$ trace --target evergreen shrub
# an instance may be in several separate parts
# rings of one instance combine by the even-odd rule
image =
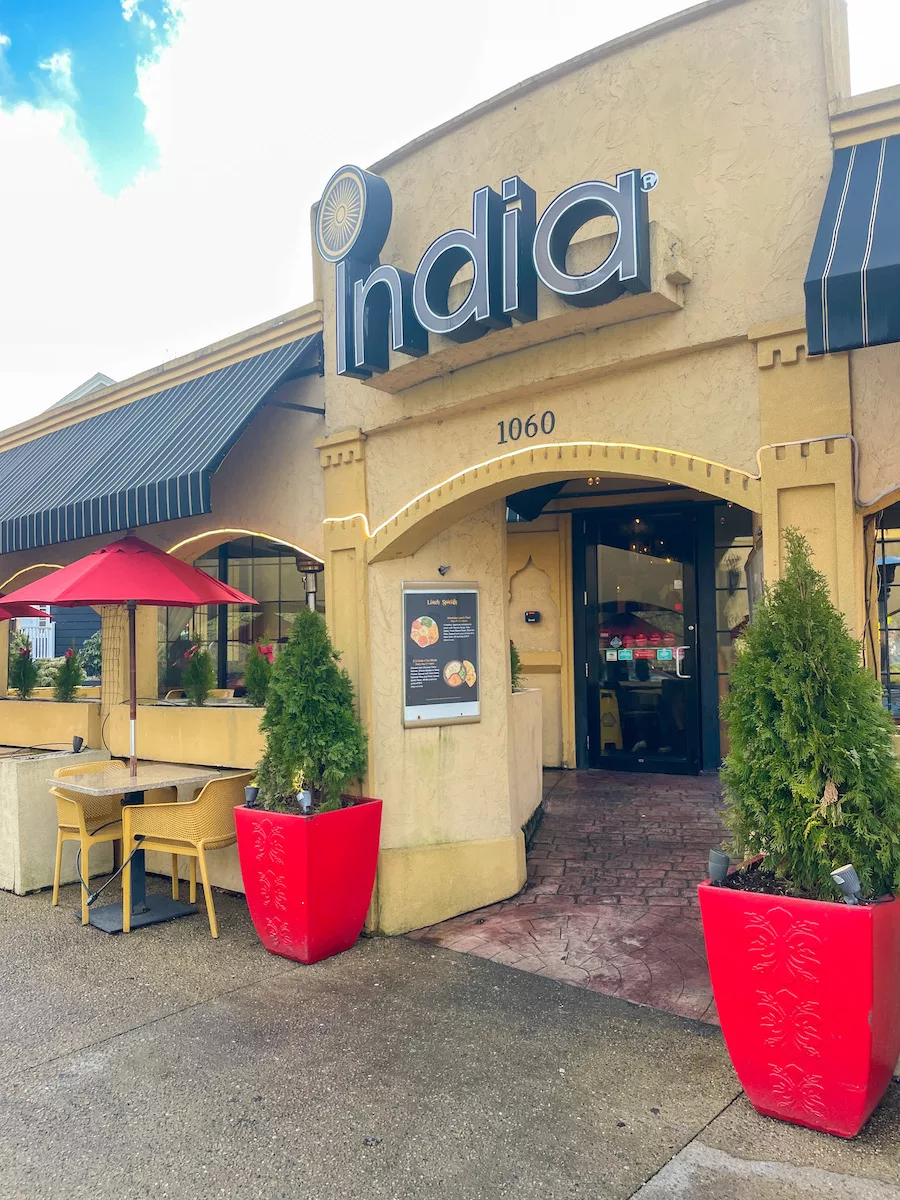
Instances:
[[[263,646],[256,642],[250,649],[244,673],[244,683],[247,694],[247,700],[250,705],[256,707],[264,707],[272,671],[273,657],[272,646]]]
[[[185,655],[187,662],[182,678],[182,685],[191,704],[195,706],[203,706],[216,684],[216,676],[208,650],[202,649],[195,645],[188,650]]]
[[[522,674],[521,657],[514,642],[510,639],[510,660],[511,682],[511,691],[516,692],[523,690],[521,678]]]
[[[15,690],[21,699],[28,699],[32,694],[37,683],[38,673],[38,666],[32,657],[31,641],[25,635],[14,650],[10,658],[8,675],[9,686]]]
[[[732,854],[740,858],[765,855],[760,868],[787,881],[793,891],[830,901],[840,898],[830,872],[850,862],[857,869],[864,897],[875,898],[900,889],[900,769],[893,748],[894,723],[881,704],[879,683],[861,664],[860,645],[849,635],[844,618],[831,603],[826,580],[811,564],[809,543],[795,530],[786,531],[787,563],[781,579],[765,595],[738,645],[729,694],[723,708],[732,746],[722,770],[727,803],[726,820],[733,834]]]
[[[298,811],[296,792],[309,789],[318,812],[340,809],[346,786],[365,772],[367,757],[367,737],[355,714],[352,684],[332,645],[323,616],[305,608],[296,615],[287,644],[274,662],[266,700],[266,709],[259,728],[267,735],[266,750],[257,770],[258,807],[284,812]]]
[[[74,649],[70,648],[61,660],[56,672],[53,684],[54,699],[61,702],[69,702],[74,699],[84,679],[84,671],[80,660]]]

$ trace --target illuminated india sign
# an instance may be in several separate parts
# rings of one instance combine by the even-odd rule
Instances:
[[[337,374],[364,379],[389,369],[390,350],[416,357],[427,354],[429,332],[463,343],[518,322],[536,320],[539,282],[573,306],[588,307],[607,303],[624,294],[650,291],[649,230],[647,192],[657,183],[655,173],[632,170],[617,175],[615,185],[595,180],[575,184],[558,195],[537,219],[535,191],[517,175],[502,180],[500,193],[486,186],[473,193],[472,228],[444,232],[430,244],[413,273],[378,261],[392,221],[392,196],[386,180],[349,164],[336,172],[326,186],[316,215],[316,242],[322,258],[335,265]],[[567,251],[577,231],[598,216],[613,216],[617,226],[616,240],[604,262],[583,274],[570,274],[566,268]],[[450,289],[456,275],[469,266],[473,276],[467,296],[451,310]]]

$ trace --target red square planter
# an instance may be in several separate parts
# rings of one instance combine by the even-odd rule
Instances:
[[[761,1113],[844,1137],[852,1137],[860,1130],[884,1094],[900,1054],[900,901],[864,906],[761,895],[703,883],[698,890],[713,990],[727,1048],[741,1083],[755,1108]]]
[[[352,947],[360,935],[371,899],[377,866],[382,805],[381,800],[364,800],[349,808],[310,816],[277,813],[237,806],[234,811],[242,876],[251,917],[260,939],[269,951],[300,962],[313,963]]]

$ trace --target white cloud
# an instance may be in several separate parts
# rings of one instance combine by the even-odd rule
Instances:
[[[46,61],[52,93],[37,104],[0,105],[0,228],[3,232],[0,284],[0,427],[24,420],[100,370],[120,379],[311,300],[309,210],[335,166],[344,161],[368,162],[500,89],[602,41],[684,6],[677,0],[649,0],[625,10],[592,0],[565,0],[565,20],[537,20],[546,9],[535,0],[517,0],[510,34],[509,6],[493,8],[483,0],[456,0],[451,21],[442,6],[399,0],[387,5],[347,0],[341,8],[314,0],[170,0],[171,18],[152,55],[139,66],[137,88],[146,110],[146,127],[158,145],[158,166],[141,173],[117,198],[101,192],[89,151],[75,125],[70,63],[62,52]],[[121,0],[124,20],[140,16],[140,0]]]
[[[121,4],[122,14],[125,21],[129,23],[136,15],[140,23],[152,31],[156,29],[156,21],[140,9],[141,0],[121,0]]]
[[[11,45],[11,40],[7,34],[0,33],[0,49],[5,48]]]
[[[72,77],[72,64],[71,53],[67,50],[53,53],[49,58],[38,63],[39,68],[48,74],[52,88],[59,94],[69,100],[75,100],[77,96]]]

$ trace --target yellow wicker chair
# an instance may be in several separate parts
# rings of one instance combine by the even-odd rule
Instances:
[[[93,797],[52,786],[50,790],[57,803],[58,833],[52,897],[52,905],[58,906],[61,872],[63,843],[68,840],[80,841],[81,850],[81,875],[86,884],[90,881],[89,854],[91,846],[122,839],[123,833],[121,817],[123,793],[100,797]],[[56,769],[53,778],[62,780],[73,775],[114,772],[122,773],[122,763],[118,760],[80,761],[82,762]],[[176,798],[176,788],[157,789],[145,795],[145,801],[151,803]],[[86,890],[82,886],[81,903],[82,925],[90,923]],[[177,886],[177,868],[173,886]]]
[[[254,778],[251,771],[209,781],[192,802],[127,807],[123,809],[123,848],[126,859],[136,847],[135,838],[141,834],[140,849],[171,853],[173,861],[173,898],[177,898],[177,858],[181,854],[190,858],[190,902],[196,902],[196,868],[198,862],[206,900],[211,937],[218,938],[218,930],[206,859],[206,851],[224,848],[236,842],[233,808],[244,801],[244,787]],[[123,872],[123,932],[130,932],[131,898],[131,867],[127,864]]]

